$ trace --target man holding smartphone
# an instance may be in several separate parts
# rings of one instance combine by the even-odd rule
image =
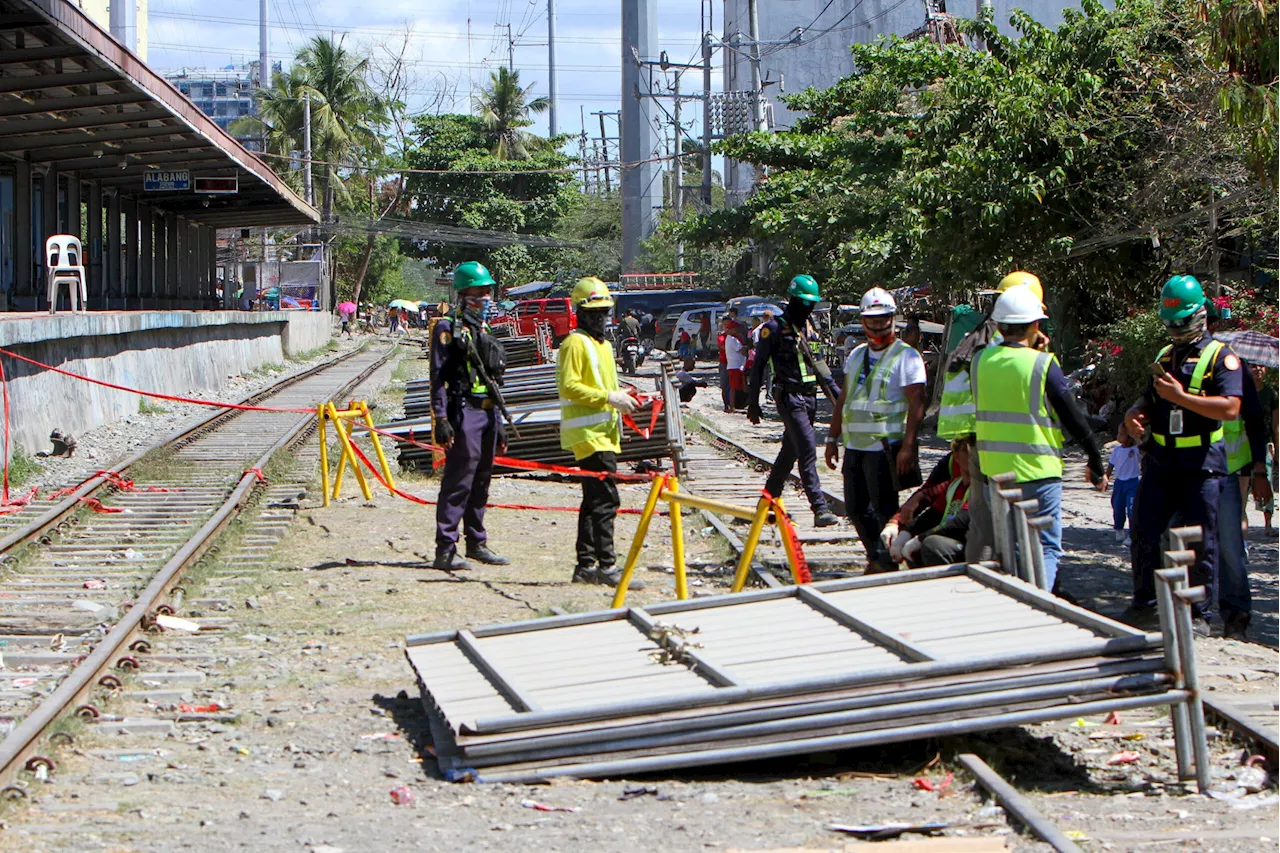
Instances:
[[[1142,628],[1157,623],[1154,571],[1160,564],[1160,539],[1176,512],[1182,525],[1200,525],[1202,535],[1190,573],[1190,585],[1206,587],[1206,599],[1193,605],[1193,629],[1198,636],[1209,636],[1211,618],[1218,599],[1219,534],[1219,503],[1228,468],[1223,423],[1240,417],[1244,378],[1241,362],[1231,348],[1208,335],[1208,301],[1198,280],[1186,274],[1169,278],[1162,290],[1159,314],[1172,342],[1161,350],[1151,368],[1153,377],[1141,400],[1125,414],[1131,435],[1147,434],[1143,444],[1145,455],[1132,520],[1133,602],[1120,618]]]

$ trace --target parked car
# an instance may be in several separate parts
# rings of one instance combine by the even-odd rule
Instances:
[[[691,309],[723,305],[722,303],[714,302],[688,302],[670,305],[655,321],[654,338],[654,345],[665,350],[674,350],[677,342],[676,337],[673,335],[676,323],[684,313]]]
[[[700,342],[699,351],[704,353],[715,348],[719,321],[727,309],[723,304],[719,304],[686,310],[682,313],[673,325],[669,349],[676,349],[682,331],[688,331],[691,337],[697,338],[703,326],[704,317],[709,318],[709,327],[710,333],[707,340]]]
[[[569,297],[554,297],[549,298],[522,300],[516,303],[514,310],[517,321],[517,330],[519,335],[526,336],[535,334],[537,322],[545,322],[550,324],[553,337],[556,341],[561,340],[577,327],[576,315],[572,310]]]

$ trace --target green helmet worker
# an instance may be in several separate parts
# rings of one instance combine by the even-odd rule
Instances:
[[[1176,512],[1184,525],[1200,525],[1203,537],[1190,572],[1190,584],[1206,586],[1206,598],[1192,605],[1194,632],[1207,637],[1210,620],[1218,606],[1219,531],[1224,520],[1220,507],[1225,489],[1239,490],[1226,476],[1229,470],[1223,423],[1240,418],[1246,378],[1242,363],[1230,347],[1207,334],[1208,301],[1198,280],[1188,275],[1174,275],[1162,287],[1158,312],[1172,342],[1161,349],[1151,367],[1153,376],[1141,399],[1125,415],[1130,434],[1137,436],[1149,431],[1131,526],[1134,599],[1121,618],[1135,625],[1153,625],[1157,622],[1155,572],[1161,561],[1160,537]],[[1224,619],[1240,615],[1229,612],[1224,598]]]
[[[613,349],[605,330],[614,300],[606,284],[597,277],[584,277],[576,283],[569,298],[577,314],[577,327],[561,342],[556,363],[556,379],[560,405],[560,441],[562,449],[571,451],[580,469],[614,475],[617,471],[617,457],[621,450],[621,415],[629,415],[640,406],[640,401],[619,386]],[[583,497],[579,517],[575,567],[571,582],[619,586],[623,581],[621,570],[617,568],[613,529],[621,498],[613,478],[584,477],[582,481]],[[627,589],[643,589],[643,581],[625,578]]]
[[[807,321],[821,297],[818,283],[811,275],[801,274],[792,278],[786,291],[790,298],[780,317],[770,319],[761,324],[747,391],[747,416],[752,424],[759,424],[763,418],[759,398],[767,364],[772,366],[774,377],[774,397],[779,415],[784,425],[784,440],[764,487],[769,496],[780,496],[793,467],[798,464],[801,481],[815,517],[815,527],[835,526],[840,520],[828,508],[817,470],[817,447],[814,429],[818,383],[823,382],[834,399],[838,392],[821,357],[810,350],[806,330]]]
[[[490,565],[507,565],[510,560],[488,549],[484,518],[495,454],[506,451],[507,437],[484,376],[500,384],[505,358],[500,342],[490,334],[484,317],[495,280],[481,263],[470,261],[459,265],[454,271],[453,288],[458,297],[457,311],[439,319],[432,332],[430,385],[434,442],[445,449],[445,463],[436,510],[436,548],[433,568],[447,570],[470,568],[470,564],[457,553],[460,523],[466,531],[466,558]]]

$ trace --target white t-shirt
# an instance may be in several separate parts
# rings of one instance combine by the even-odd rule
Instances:
[[[891,402],[901,401],[905,396],[904,387],[917,384],[922,385],[926,383],[926,371],[922,356],[913,347],[907,347],[898,359],[889,376],[885,387],[887,400]],[[868,378],[881,356],[888,350],[874,351],[868,346],[865,351],[870,362],[866,371]],[[883,450],[883,445],[878,441],[864,446],[851,445],[850,449],[866,452]],[[843,372],[847,378],[854,369],[854,360],[855,348],[846,359]],[[858,381],[865,381],[859,376]]]
[[[1138,479],[1141,475],[1140,460],[1140,449],[1135,445],[1128,446],[1116,445],[1110,452],[1107,463],[1114,468],[1114,481]]]
[[[746,361],[746,351],[741,341],[735,335],[726,335],[725,345],[727,362],[727,369],[732,370],[739,370],[744,368]]]

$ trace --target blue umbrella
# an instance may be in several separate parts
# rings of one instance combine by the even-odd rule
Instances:
[[[772,313],[775,318],[782,314],[782,309],[774,305],[766,303],[755,303],[745,308],[741,313],[747,317],[756,317],[761,316],[767,311]]]

